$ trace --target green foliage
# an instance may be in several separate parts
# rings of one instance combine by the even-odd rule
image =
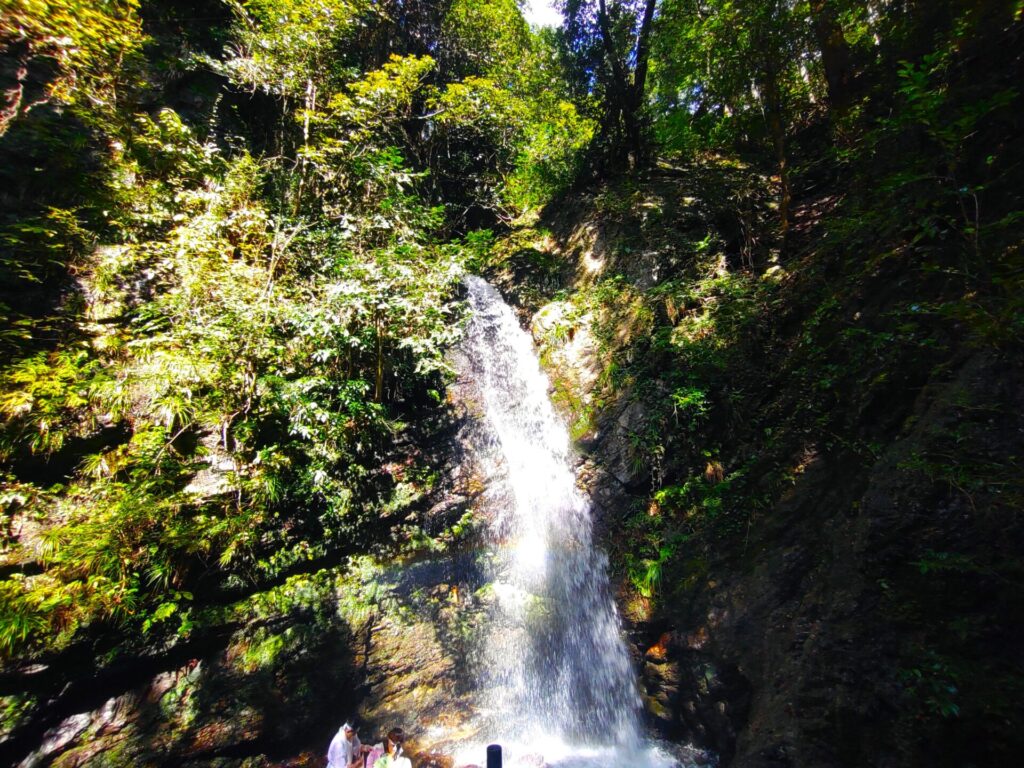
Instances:
[[[18,360],[73,332],[55,306],[75,300],[67,294],[68,271],[83,267],[83,259],[98,242],[102,211],[109,208],[107,155],[126,124],[126,115],[144,87],[144,36],[137,2],[109,0],[99,2],[7,0],[0,16],[0,54],[9,64],[0,113],[0,183],[5,192],[0,219],[0,301],[4,321],[0,322],[0,345],[5,355]]]
[[[960,707],[958,701],[960,674],[951,667],[949,661],[932,652],[925,655],[920,665],[899,670],[899,678],[910,698],[930,715],[936,715],[945,719],[953,719],[960,715]]]
[[[344,40],[360,10],[351,5],[263,4],[236,7],[238,45],[223,69],[238,81],[302,99],[290,117],[305,133],[292,161],[262,158],[206,140],[173,109],[123,119],[129,130],[110,145],[105,244],[83,258],[79,276],[85,307],[76,338],[54,349],[24,355],[2,373],[3,456],[15,466],[31,453],[68,455],[72,468],[52,493],[12,482],[7,507],[41,524],[31,537],[13,541],[12,562],[39,562],[41,574],[15,574],[1,582],[0,650],[7,658],[63,647],[97,624],[154,633],[188,633],[195,623],[191,585],[212,568],[226,580],[253,584],[336,550],[380,518],[402,518],[428,487],[425,480],[387,481],[380,469],[402,424],[395,419],[400,402],[426,399],[448,376],[443,353],[457,335],[459,310],[451,301],[465,254],[485,246],[477,236],[469,249],[436,241],[444,210],[429,203],[418,187],[424,175],[406,166],[400,121],[410,116],[433,63],[428,57],[400,56],[361,76],[342,68],[321,73],[325,55]],[[316,91],[332,89],[330,96],[308,99],[286,72],[300,63]],[[33,232],[59,249],[74,247],[74,229]],[[274,655],[266,646],[249,666]],[[268,194],[284,190],[283,203]]]
[[[628,556],[626,566],[630,582],[634,589],[643,597],[649,599],[653,597],[659,590],[662,578],[662,573],[665,563],[674,553],[673,549],[666,547],[662,547],[655,558],[637,559]]]
[[[387,244],[401,245],[438,225],[438,211],[424,203],[411,188],[420,175],[406,167],[401,147],[401,121],[409,117],[417,93],[434,64],[430,57],[395,56],[380,69],[369,72],[329,98],[321,111],[303,110],[296,117],[309,125],[307,142],[300,150],[300,186],[296,191],[295,207],[299,210],[308,205],[313,212],[339,222],[343,231],[354,237],[353,248],[357,251]]]
[[[52,453],[60,449],[68,439],[88,434],[99,426],[101,413],[97,407],[98,394],[109,385],[97,360],[90,355],[88,349],[71,347],[50,353],[40,353],[16,362],[5,371],[0,389],[0,414],[6,422],[0,445],[0,456],[9,456],[22,444],[34,453]]]
[[[38,215],[14,221],[0,229],[0,268],[14,280],[24,283],[41,283],[65,267],[68,262],[80,257],[93,244],[94,236],[89,231],[83,228],[75,211],[61,208],[49,207]]]
[[[520,76],[522,65],[528,59],[531,42],[530,31],[515,0],[456,0],[450,4],[441,27],[441,42],[450,66],[460,78],[476,76],[493,77],[506,87]]]
[[[600,128],[592,147],[592,157],[601,168],[615,172],[625,170],[635,171],[648,166],[652,159],[649,149],[649,124],[648,75],[651,70],[651,43],[652,25],[659,11],[657,0],[566,0],[560,7],[564,20],[561,41],[568,74],[581,101],[585,93],[593,98],[586,99],[590,114],[600,122]]]
[[[225,62],[211,62],[239,84],[284,97],[311,99],[314,91],[328,81],[349,72],[338,55],[340,45],[358,28],[364,16],[370,12],[372,4],[358,0],[226,0],[238,20],[233,29],[234,42]]]
[[[577,181],[585,158],[652,130],[676,165],[602,189],[594,202],[607,262],[573,295],[545,340],[548,357],[586,323],[597,344],[597,389],[582,397],[568,376],[554,381],[561,403],[574,411],[573,437],[592,434],[615,402],[633,409],[622,447],[632,476],[650,492],[624,520],[623,575],[652,606],[667,606],[704,576],[712,559],[744,558],[761,522],[821,456],[857,468],[885,455],[896,428],[878,413],[903,408],[964,349],[1014,350],[1022,337],[1018,123],[1019,85],[1000,73],[977,77],[978,41],[1010,27],[998,4],[899,4],[667,0],[657,5],[648,62],[642,15],[655,4],[612,1],[605,31],[594,2],[566,2],[567,30],[530,32],[513,0],[406,7],[415,23],[364,0],[230,0],[224,54],[158,53],[145,39],[137,2],[12,1],[0,21],[0,48],[25,65],[0,114],[3,158],[27,158],[0,173],[13,206],[1,220],[0,437],[3,578],[0,582],[0,656],[21,662],[104,635],[151,646],[225,623],[260,624],[250,637],[234,639],[228,655],[242,675],[273,674],[302,649],[310,629],[268,620],[297,615],[317,629],[362,625],[375,610],[408,611],[373,555],[324,571],[358,549],[406,558],[463,544],[479,524],[470,511],[428,533],[419,514],[438,478],[415,444],[438,412],[463,309],[455,299],[462,270],[505,267],[554,285],[567,272],[551,231],[523,231],[499,241],[500,227],[537,211]],[[904,454],[896,470],[975,524],[999,528],[1020,505],[1019,460],[985,452],[986,423],[1006,414],[956,402],[957,427]],[[906,615],[926,613],[929,590],[964,579],[1005,586],[1017,573],[994,554],[934,538],[930,519],[919,547],[883,589]],[[956,647],[903,653],[902,691],[915,718],[958,718],[977,700]],[[790,184],[808,200],[792,238],[773,238],[765,222],[773,190],[785,224]],[[985,639],[985,617],[969,613],[947,627],[953,643]],[[206,77],[221,91],[205,108],[191,88]],[[5,717],[18,720],[35,703],[14,697]],[[225,607],[207,596],[255,592]],[[475,619],[459,618],[455,636],[471,635]]]
[[[671,0],[663,4],[655,27],[653,77],[657,109],[656,128],[666,149],[687,154],[703,148],[728,146],[745,133],[764,134],[763,117],[765,109],[799,110],[809,108],[811,99],[821,96],[821,81],[806,77],[806,65],[799,52],[808,42],[800,17],[783,2],[697,2],[693,0]]]
[[[45,62],[52,62],[56,71],[46,86],[44,97],[70,106],[81,115],[97,119],[111,119],[125,90],[138,84],[138,61],[144,41],[137,0],[11,0],[6,2],[0,21],[0,51],[20,45],[27,49],[23,59],[32,67],[45,68]],[[0,114],[0,138],[12,121],[40,104],[28,98],[23,83],[4,96],[12,100]]]
[[[536,122],[527,129],[528,142],[520,148],[513,171],[506,180],[504,199],[511,210],[521,212],[539,208],[558,194],[566,190],[581,170],[581,158],[594,136],[594,124],[581,115],[574,105],[563,99],[544,112],[545,120]]]
[[[594,132],[594,123],[581,115],[568,93],[557,41],[549,31],[530,32],[517,6],[508,0],[496,0],[484,3],[455,2],[451,6],[442,25],[442,68],[454,78],[433,93],[428,103],[432,144],[446,161],[434,171],[444,180],[452,174],[469,183],[470,204],[481,205],[511,220],[541,206],[573,181],[580,167],[581,158]],[[450,191],[454,200],[459,192]]]

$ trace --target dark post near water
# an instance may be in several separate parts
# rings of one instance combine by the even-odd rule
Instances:
[[[487,757],[486,768],[502,768],[502,749],[500,745],[496,744],[487,745]]]

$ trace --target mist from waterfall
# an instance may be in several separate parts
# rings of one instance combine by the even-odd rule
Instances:
[[[497,459],[505,463],[506,479],[492,508],[491,540],[494,550],[496,610],[485,650],[485,700],[495,730],[530,738],[555,734],[572,741],[635,746],[639,741],[638,716],[640,701],[608,585],[606,558],[593,546],[589,502],[575,486],[567,430],[557,416],[548,397],[548,382],[540,368],[530,340],[496,290],[478,277],[466,279],[471,313],[465,348],[485,410],[483,416],[496,439]]]
[[[488,630],[481,642],[481,732],[494,741],[519,744],[550,762],[608,762],[610,749],[619,755],[654,754],[644,746],[640,725],[641,700],[609,586],[607,557],[593,545],[591,511],[587,497],[576,487],[567,429],[555,412],[548,395],[549,382],[541,370],[529,335],[521,328],[513,312],[493,287],[478,277],[465,278],[471,314],[462,348],[464,375],[471,377],[478,396],[483,437],[474,448],[489,477],[484,504],[489,520],[489,548],[493,598]]]

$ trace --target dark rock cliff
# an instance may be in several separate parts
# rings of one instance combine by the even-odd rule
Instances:
[[[553,205],[547,226],[515,233],[502,243],[493,273],[532,329],[581,452],[580,477],[595,499],[616,573],[650,723],[664,735],[712,748],[732,766],[1000,765],[1020,744],[1012,725],[1021,717],[1021,551],[1022,356],[1013,343],[979,344],[962,322],[949,322],[934,308],[952,300],[949,285],[923,275],[904,259],[854,254],[827,234],[843,222],[834,192],[801,199],[794,233],[787,243],[756,243],[757,222],[767,215],[752,174],[731,167],[657,171],[645,183],[613,182]]]

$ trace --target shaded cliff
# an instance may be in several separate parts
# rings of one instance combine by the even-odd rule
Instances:
[[[768,235],[770,181],[738,163],[712,161],[681,168],[661,166],[644,179],[604,183],[550,206],[546,221],[510,234],[497,246],[491,270],[530,324],[581,452],[580,475],[602,510],[604,537],[618,575],[650,719],[666,735],[713,747],[726,765],[1005,765],[1019,747],[1021,602],[1022,359],[1019,319],[1006,300],[1008,288],[1019,283],[1019,254],[1012,237],[994,238],[987,282],[959,270],[961,244],[911,238],[915,225],[904,209],[878,210],[890,201],[827,176],[803,179],[792,231],[784,243]]]

